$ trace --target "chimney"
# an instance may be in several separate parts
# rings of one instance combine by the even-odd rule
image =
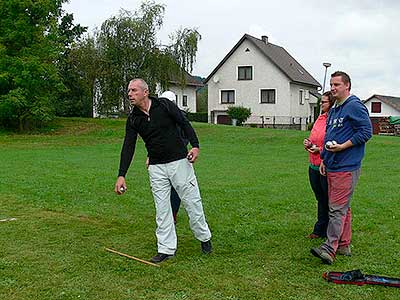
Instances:
[[[266,44],[268,44],[268,36],[264,35],[261,36],[262,41]]]

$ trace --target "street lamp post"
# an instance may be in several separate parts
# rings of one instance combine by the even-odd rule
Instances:
[[[325,90],[326,80],[327,70],[331,65],[331,63],[325,62],[323,64],[324,68],[325,66],[325,71],[323,83],[322,90],[322,94],[324,94]],[[316,107],[314,109],[314,121],[315,121],[317,117],[316,110],[317,109],[319,108],[319,113],[321,113],[321,104],[319,100],[318,103]]]
[[[325,72],[323,84],[322,91],[322,95],[325,91],[325,87],[326,81],[327,70],[331,65],[331,63],[326,62],[324,63],[323,64],[324,68],[325,66]]]

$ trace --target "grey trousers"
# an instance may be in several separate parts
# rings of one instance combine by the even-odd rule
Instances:
[[[170,200],[171,185],[175,188],[189,217],[189,221],[190,227],[196,239],[203,242],[207,241],[211,239],[211,233],[205,218],[199,189],[196,177],[194,173],[193,165],[186,159],[183,159],[164,164],[150,165],[148,169],[151,187],[154,199],[156,211],[156,221],[157,227],[156,232],[158,252],[166,254],[175,254],[177,247],[177,239]]]

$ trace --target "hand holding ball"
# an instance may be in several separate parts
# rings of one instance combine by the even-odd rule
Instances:
[[[325,145],[325,147],[327,150],[331,148],[332,146],[337,144],[337,142],[333,140],[331,141],[327,141]]]
[[[313,148],[314,146],[314,145],[307,137],[306,142],[306,148],[309,149]]]

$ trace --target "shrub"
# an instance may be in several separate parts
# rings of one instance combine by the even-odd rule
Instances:
[[[209,113],[205,112],[189,113],[191,112],[187,113],[187,118],[188,116],[189,121],[201,122],[206,123],[208,122],[208,114]]]
[[[237,120],[237,124],[240,126],[244,122],[251,116],[251,112],[250,108],[246,108],[242,106],[232,106],[228,108],[228,114],[232,120],[235,119]]]

